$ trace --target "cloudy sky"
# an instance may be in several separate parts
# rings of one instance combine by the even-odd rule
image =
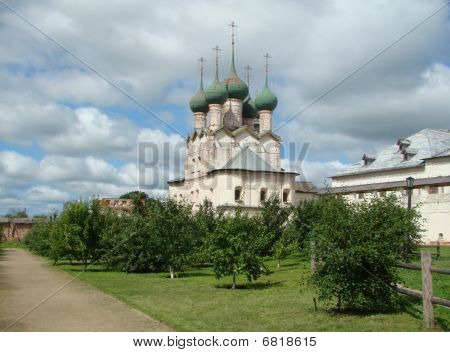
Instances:
[[[253,97],[263,84],[263,53],[271,54],[270,85],[280,100],[273,120],[276,128],[358,67],[443,5],[445,1],[433,0],[359,1],[355,0],[291,1],[190,1],[44,0],[38,1],[0,0],[10,5],[23,17],[147,108],[143,109],[0,3],[0,214],[24,207],[31,213],[43,213],[60,208],[62,203],[71,199],[93,195],[116,196],[138,187],[138,145],[158,146],[158,159],[149,166],[145,181],[155,194],[164,194],[166,180],[181,173],[184,135],[191,131],[193,120],[187,103],[198,87],[198,57],[206,58],[205,84],[212,81],[214,54],[211,48],[216,45],[221,46],[220,76],[227,74],[230,58],[230,31],[228,25],[233,19],[237,24],[237,65],[240,76],[245,77],[244,66],[252,66],[251,90]],[[304,177],[320,186],[324,179],[361,158],[363,152],[374,153],[382,147],[423,128],[449,128],[450,94],[450,46],[449,9],[445,8],[336,89],[276,132],[288,143],[295,143],[295,153],[284,152],[285,166],[306,143],[309,147],[306,158],[298,168]]]

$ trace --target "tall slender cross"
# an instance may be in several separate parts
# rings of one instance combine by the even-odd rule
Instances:
[[[233,20],[229,25],[231,28],[232,34],[231,32],[232,44],[233,46],[235,43],[235,37],[236,33],[235,30],[237,27],[237,26]]]
[[[216,70],[218,70],[218,63],[219,55],[219,51],[220,51],[222,50],[218,47],[220,46],[216,46],[212,49],[214,50],[216,54],[215,55],[216,66]]]
[[[200,66],[201,82],[201,88],[203,88],[203,79],[204,67],[204,63],[207,61],[202,57],[197,60],[200,62]]]
[[[245,65],[245,69],[247,72],[247,84],[249,87],[250,75],[250,71],[253,69],[249,66],[251,65],[247,65],[246,67]]]
[[[267,78],[269,63],[269,59],[272,57],[267,53],[263,56],[265,59],[265,70],[266,76]]]

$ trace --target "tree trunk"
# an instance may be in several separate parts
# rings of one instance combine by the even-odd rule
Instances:
[[[88,264],[88,260],[86,259],[83,260],[84,267],[83,271],[86,271],[87,269]]]
[[[280,260],[278,260],[277,268],[280,268]]]
[[[236,287],[236,276],[237,275],[233,274],[233,278],[232,289],[235,289]]]
[[[174,278],[174,272],[172,266],[169,266],[171,280],[172,279]]]

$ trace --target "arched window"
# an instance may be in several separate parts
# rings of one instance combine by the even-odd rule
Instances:
[[[284,189],[283,192],[282,200],[284,204],[285,203],[289,202],[289,198],[290,190],[288,189]]]
[[[262,203],[266,201],[267,195],[267,188],[261,188],[260,193],[260,202]]]
[[[241,202],[242,200],[241,201],[242,191],[242,187],[238,186],[239,187],[235,187],[234,194],[235,203],[236,202]]]

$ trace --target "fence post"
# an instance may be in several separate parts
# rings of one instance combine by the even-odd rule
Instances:
[[[312,241],[310,243],[311,262],[311,272],[314,273],[316,269],[316,265],[315,248],[315,243],[316,242]]]
[[[440,256],[440,251],[441,253],[440,248],[440,241],[438,241],[437,244],[437,253],[436,260],[439,260]]]
[[[431,271],[432,257],[430,252],[421,252],[421,258],[422,280],[422,284],[423,306],[423,317],[424,325],[428,328],[434,328],[434,315],[433,306],[431,301],[432,297],[432,273]]]

